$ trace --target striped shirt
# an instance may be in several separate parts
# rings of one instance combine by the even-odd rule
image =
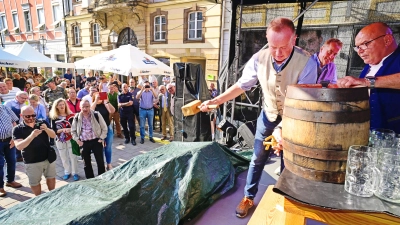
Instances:
[[[0,105],[0,139],[4,139],[8,138],[12,136],[12,132],[13,126],[12,124],[13,122],[17,122],[19,119],[14,113],[11,109],[3,105]]]
[[[9,93],[7,94],[0,94],[0,98],[1,98],[3,103],[7,101],[12,100],[16,97],[16,92],[14,91],[9,91]]]

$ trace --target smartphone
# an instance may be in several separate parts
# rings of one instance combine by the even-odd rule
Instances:
[[[107,92],[101,92],[99,93],[100,97],[100,100],[106,100],[107,98]]]

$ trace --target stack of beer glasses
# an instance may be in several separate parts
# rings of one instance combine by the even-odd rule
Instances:
[[[386,201],[396,203],[400,203],[400,134],[396,135],[394,131],[386,129],[375,129],[371,131],[369,141],[369,146],[351,146],[349,150],[345,186],[345,190],[352,194],[364,197],[371,197],[371,191],[378,197]],[[357,187],[357,185],[361,187],[366,187],[367,193],[362,193],[363,189],[358,190],[354,188],[352,189],[348,187]],[[354,181],[354,174],[365,179],[357,179],[358,183]],[[365,153],[354,154],[355,151],[361,151]],[[365,184],[370,184],[373,183],[372,187]],[[370,178],[371,175],[376,177]],[[367,162],[369,166],[365,165]]]

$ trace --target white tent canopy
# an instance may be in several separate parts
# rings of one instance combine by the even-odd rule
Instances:
[[[1,49],[0,50],[0,66],[3,67],[21,68],[25,69],[29,67],[29,61],[9,53]]]
[[[47,67],[66,68],[73,68],[75,67],[73,63],[65,63],[59,62],[49,58],[46,56],[37,51],[31,46],[26,42],[24,42],[21,46],[15,49],[5,50],[6,51],[10,53],[26,60],[30,62],[29,65],[31,67]]]
[[[132,76],[149,75],[164,75],[173,76],[173,69],[165,64],[156,59],[142,51],[138,48],[128,44],[119,47],[119,48],[77,61],[75,63],[76,69],[86,69],[104,71],[128,76],[131,72]]]

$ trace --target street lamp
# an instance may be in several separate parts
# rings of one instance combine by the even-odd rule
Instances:
[[[42,51],[44,56],[45,54],[45,46],[47,42],[47,38],[46,40],[43,35],[42,37],[41,35],[40,42],[42,46]]]
[[[113,29],[109,36],[110,40],[111,44],[112,42],[113,48],[114,49],[116,48],[116,46],[118,39],[118,35]]]

